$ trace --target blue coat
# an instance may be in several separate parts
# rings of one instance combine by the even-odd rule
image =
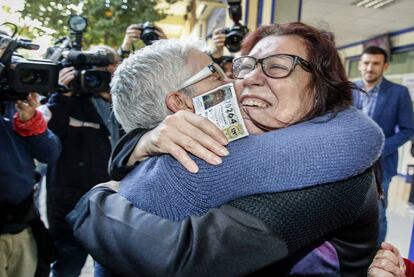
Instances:
[[[389,81],[384,78],[380,86],[379,92],[373,116],[373,120],[380,126],[384,133],[385,137],[385,144],[382,156],[383,162],[383,180],[389,179],[397,174],[398,156],[398,148],[414,136],[414,124],[412,100],[406,87]],[[362,107],[358,107],[359,100],[361,96],[361,92],[353,92],[353,103],[358,109],[362,109]],[[356,84],[361,87],[362,81]]]
[[[59,139],[48,129],[42,134],[24,137],[18,134],[12,127],[13,117],[16,110],[13,103],[10,102],[0,103],[5,105],[5,114],[0,114],[0,179],[0,211],[3,204],[10,205],[17,205],[23,202],[33,191],[33,186],[36,184],[34,159],[46,163],[53,163],[58,159],[61,149],[61,145]]]

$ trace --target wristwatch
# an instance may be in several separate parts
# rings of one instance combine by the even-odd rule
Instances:
[[[131,51],[126,51],[121,48],[121,47],[118,49],[118,53],[122,59],[124,59],[128,57],[130,55]]]

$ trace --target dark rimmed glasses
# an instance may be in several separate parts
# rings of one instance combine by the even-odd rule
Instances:
[[[276,54],[261,59],[257,59],[251,56],[242,56],[234,59],[233,64],[233,74],[235,78],[239,79],[243,79],[247,74],[251,72],[256,68],[257,64],[261,65],[262,70],[266,76],[277,79],[278,78],[283,78],[287,77],[292,73],[296,66],[296,65],[300,65],[304,70],[310,72],[311,70],[309,62],[299,56],[287,54]]]
[[[210,64],[194,75],[182,83],[177,89],[177,91],[181,90],[190,86],[206,78],[215,73],[216,73],[220,76],[218,77],[222,80],[226,80],[226,75],[222,69],[218,64],[214,63],[210,63]]]

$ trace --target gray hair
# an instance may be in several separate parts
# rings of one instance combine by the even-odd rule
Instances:
[[[171,113],[166,106],[165,101],[166,93],[176,90],[178,86],[191,76],[194,72],[192,66],[188,64],[188,56],[192,51],[197,50],[203,51],[205,48],[205,44],[199,40],[189,39],[180,40],[176,39],[169,39],[167,40],[160,40],[149,46],[147,46],[135,53],[125,60],[122,63],[117,69],[111,82],[111,89],[113,104],[113,109],[116,117],[124,129],[127,133],[136,128],[150,129],[158,125],[165,117]]]

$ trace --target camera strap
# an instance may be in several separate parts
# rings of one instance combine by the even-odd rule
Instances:
[[[100,129],[100,124],[96,123],[82,121],[74,118],[72,117],[70,117],[69,120],[69,126],[74,127],[87,127],[96,129]]]

